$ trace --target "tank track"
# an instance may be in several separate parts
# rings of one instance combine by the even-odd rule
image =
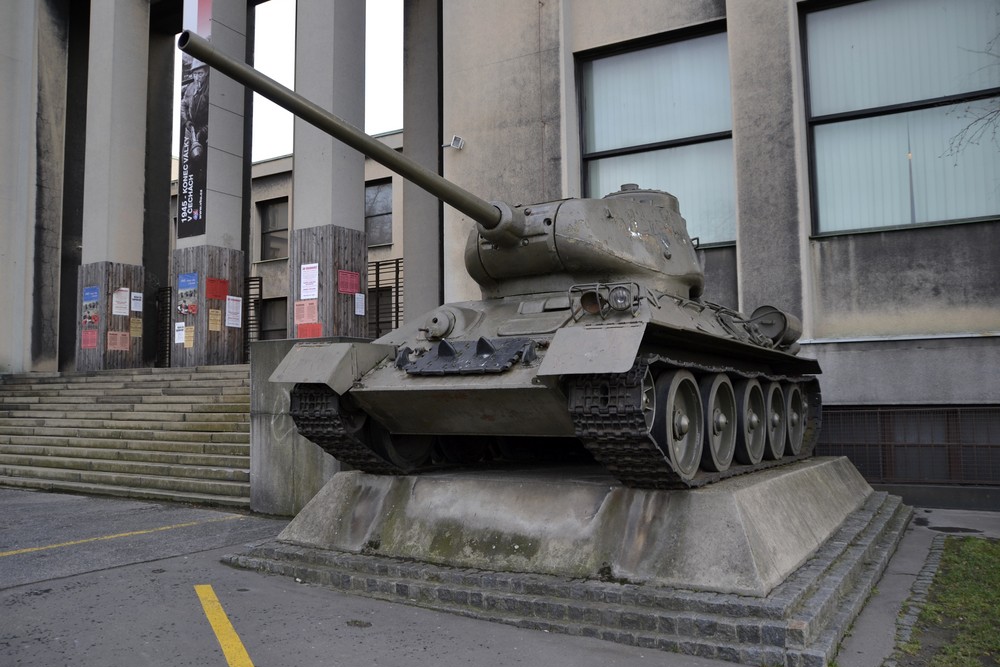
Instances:
[[[299,384],[291,391],[289,412],[300,435],[316,444],[343,464],[369,473],[398,475],[404,472],[374,452],[363,439],[367,429],[367,418],[360,428],[351,428],[342,416],[339,397],[325,385],[313,384]]]
[[[694,364],[659,355],[647,355],[637,359],[632,369],[622,374],[599,374],[578,376],[572,380],[569,389],[569,407],[574,422],[576,435],[597,461],[627,487],[672,490],[695,488],[731,477],[791,463],[811,456],[819,434],[821,418],[819,384],[812,376],[796,377],[739,371],[733,368]],[[680,477],[649,436],[642,409],[643,379],[649,366],[683,368],[699,372],[725,373],[731,377],[775,381],[800,381],[808,408],[803,443],[799,455],[785,456],[778,460],[763,460],[754,466],[735,463],[722,473],[699,470],[690,481]]]

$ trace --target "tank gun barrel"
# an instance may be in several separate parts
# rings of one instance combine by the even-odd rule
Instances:
[[[183,31],[179,37],[178,48],[193,57],[204,62],[344,143],[402,176],[476,221],[486,230],[491,230],[501,223],[502,211],[495,205],[467,191],[368,135],[362,131],[244,63],[217,51],[209,41],[189,31]]]

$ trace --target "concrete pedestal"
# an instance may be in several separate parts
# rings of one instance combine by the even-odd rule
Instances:
[[[577,578],[610,578],[634,583],[759,596],[765,596],[807,560],[873,491],[846,458],[821,458],[769,470],[689,491],[659,491],[624,488],[604,478],[568,478],[550,473],[457,473],[391,478],[352,472],[338,473],[278,537],[280,542],[357,553],[367,549],[382,555],[445,565],[506,572],[535,572]]]

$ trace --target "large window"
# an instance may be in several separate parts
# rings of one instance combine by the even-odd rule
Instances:
[[[287,198],[259,202],[257,205],[260,222],[260,260],[287,258],[288,254],[289,209]]]
[[[617,190],[623,183],[636,183],[645,188],[665,190],[677,196],[691,235],[699,238],[702,244],[732,242],[735,238],[735,210],[730,85],[726,34],[721,32],[636,50],[588,58],[580,62],[584,181],[587,196],[600,197]]]
[[[390,179],[366,183],[365,194],[365,229],[368,247],[388,245],[392,245],[392,184]]]
[[[994,218],[1000,215],[1000,137],[980,122],[990,110],[1000,107],[1000,6],[996,0],[870,0],[808,12],[804,15],[812,149],[813,195],[816,232],[825,233]]]

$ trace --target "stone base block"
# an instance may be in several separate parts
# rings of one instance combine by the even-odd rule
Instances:
[[[764,596],[809,558],[873,491],[846,458],[824,458],[804,461],[688,491],[662,491],[625,488],[602,476],[567,477],[565,471],[528,473],[468,472],[392,478],[351,472],[337,474],[285,529],[278,539],[291,544],[357,553],[367,549],[382,555],[458,567],[471,567],[495,571],[543,573],[578,578],[608,578],[642,584]]]
[[[599,479],[577,480],[569,490],[535,497],[555,505],[547,508],[527,501],[527,490],[560,483],[507,476],[438,476],[432,487],[450,479],[459,495],[422,490],[411,481],[338,474],[276,541],[224,559],[231,565],[290,576],[351,592],[529,628],[572,634],[746,664],[826,667],[887,565],[913,512],[896,497],[864,490],[841,459],[820,459],[726,483],[730,491],[636,492],[604,484],[604,496],[626,495],[619,502],[629,510],[609,514],[632,525],[628,530],[597,518],[615,502],[583,504],[582,498],[598,495]],[[795,551],[826,533],[809,555],[764,595],[719,592],[714,584],[697,591],[685,583],[665,585],[644,573],[669,571],[670,562],[654,562],[653,554],[673,558],[669,543],[702,542],[691,547],[707,561],[681,565],[710,584],[734,557],[710,546],[720,528],[744,535],[742,549],[754,556],[757,570],[768,571],[784,560],[780,539],[796,539]],[[614,567],[592,571],[597,544],[579,555],[589,575],[500,571],[499,563],[545,562],[540,555],[555,549],[542,543],[545,536],[569,541],[574,527],[592,527],[576,544],[601,541],[598,525],[632,542],[627,552],[646,556],[613,560]],[[489,564],[472,569],[464,562],[436,563],[384,555],[404,548],[400,538],[420,531],[406,522],[427,523],[431,514],[449,518],[451,535],[416,539],[426,553],[501,553]],[[859,498],[830,531],[816,525],[841,487],[854,490]],[[488,506],[467,498],[495,486],[507,489],[512,505]],[[524,505],[543,515],[524,522],[538,527],[548,517],[547,532],[520,525],[514,533],[515,516],[525,516]],[[729,503],[741,509],[725,512],[726,522],[702,521],[708,510]],[[492,539],[484,531],[485,516],[499,517]],[[456,545],[464,538],[482,541],[467,551]],[[696,496],[694,500],[671,502],[660,496]],[[566,551],[562,567],[570,569],[573,558]],[[354,508],[349,512],[337,512],[338,502]],[[788,519],[796,526],[788,530],[778,525]],[[574,487],[595,487],[585,493]],[[322,507],[332,513],[324,520]],[[468,525],[460,525],[456,511]]]

